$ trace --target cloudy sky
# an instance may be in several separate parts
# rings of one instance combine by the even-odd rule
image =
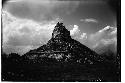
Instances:
[[[31,49],[33,49],[38,47],[46,43],[51,37],[52,31],[55,25],[58,21],[63,22],[67,29],[70,30],[70,35],[75,39],[92,49],[94,49],[97,53],[101,52],[100,49],[107,49],[107,48],[114,52],[116,52],[117,40],[117,22],[115,9],[109,3],[110,0],[66,0],[17,0],[9,0],[3,4],[2,13],[2,23],[3,29],[2,27],[3,37],[3,51],[7,53],[14,52],[21,54],[25,53]]]

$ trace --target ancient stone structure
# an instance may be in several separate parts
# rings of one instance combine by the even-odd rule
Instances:
[[[32,57],[32,59],[35,59],[37,56],[37,58],[42,57],[54,58],[58,60],[65,59],[64,61],[65,61],[69,60],[68,61],[72,60],[76,62],[88,62],[92,64],[93,64],[93,62],[97,60],[97,61],[101,60],[100,56],[90,49],[84,45],[77,41],[71,38],[70,33],[71,32],[67,30],[63,24],[64,23],[60,23],[58,22],[54,29],[52,34],[52,38],[48,41],[48,43],[36,49],[32,50],[25,54],[25,56],[26,56],[30,58]]]

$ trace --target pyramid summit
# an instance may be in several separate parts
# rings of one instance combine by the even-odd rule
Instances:
[[[68,31],[65,27],[64,25],[63,27],[63,23],[60,23],[58,22],[55,27],[52,34],[52,38],[58,38],[56,39],[65,38],[70,38],[70,31]]]

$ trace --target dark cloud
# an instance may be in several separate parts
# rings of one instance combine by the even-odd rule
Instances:
[[[117,13],[120,8],[121,0],[106,0],[108,4],[112,10],[113,12]]]
[[[33,19],[31,20],[39,21],[48,20],[52,20],[58,17],[59,16],[66,14],[70,14],[71,12],[75,11],[75,10],[79,5],[79,1],[63,1],[53,0],[55,1],[51,0],[47,0],[43,1],[39,0],[35,1],[37,0],[30,0],[24,1],[26,0],[21,0],[18,2],[19,1],[15,2],[17,1],[13,2],[8,2],[5,7],[6,11],[7,10],[15,16],[22,18]]]

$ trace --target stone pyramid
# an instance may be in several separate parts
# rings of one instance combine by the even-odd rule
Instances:
[[[69,61],[75,62],[86,63],[92,64],[97,61],[102,61],[102,58],[96,53],[90,49],[86,46],[75,40],[71,38],[70,34],[70,30],[69,32],[65,27],[64,25],[63,27],[63,23],[60,23],[58,22],[53,31],[51,39],[49,40],[47,44],[44,45],[39,47],[39,48],[32,50],[26,53],[25,56],[29,58],[30,59],[35,59],[36,57],[40,59],[41,61],[43,57],[51,58],[56,60],[59,61],[64,61],[68,62]]]

